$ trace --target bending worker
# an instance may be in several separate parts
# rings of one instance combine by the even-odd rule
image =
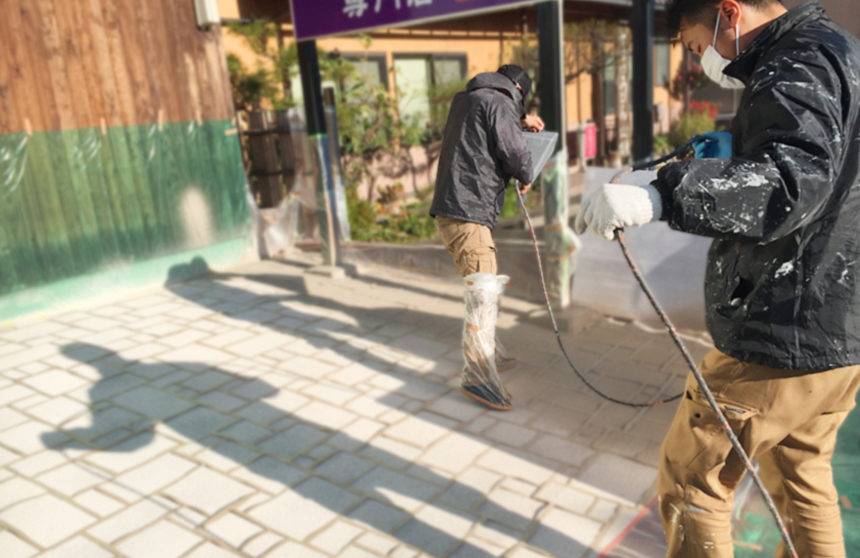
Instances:
[[[525,105],[531,89],[531,80],[525,70],[515,65],[503,65],[498,71],[478,74],[453,98],[444,133],[430,215],[434,217],[442,239],[466,285],[466,321],[463,332],[465,362],[460,387],[463,393],[498,411],[512,409],[511,397],[498,380],[497,368],[511,368],[515,362],[506,355],[495,334],[498,298],[508,277],[497,276],[496,250],[492,234],[505,200],[505,190],[512,177],[521,181],[520,192],[524,194],[530,190],[531,157],[522,137],[523,129],[538,132],[545,125],[539,117],[526,114]]]
[[[705,280],[706,320],[716,348],[704,358],[700,369],[747,453],[759,462],[763,479],[783,515],[801,558],[845,556],[839,506],[830,466],[838,429],[854,405],[860,383],[860,107],[860,41],[830,21],[817,1],[787,11],[778,0],[671,0],[668,9],[670,24],[685,46],[702,57],[704,71],[724,86],[745,88],[731,131],[731,157],[692,160],[663,166],[650,186],[604,185],[585,200],[575,226],[581,233],[587,227],[609,239],[616,228],[638,226],[660,218],[679,231],[713,237]],[[669,557],[733,556],[730,521],[733,493],[744,473],[744,468],[691,375],[683,398],[661,449],[658,492]]]

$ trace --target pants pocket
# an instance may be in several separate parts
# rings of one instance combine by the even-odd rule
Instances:
[[[679,410],[681,420],[670,434],[666,458],[677,466],[685,470],[683,475],[705,490],[709,492],[719,492],[720,485],[733,488],[743,475],[744,467],[737,455],[732,454],[733,446],[717,416],[707,401],[696,398],[688,390]],[[732,430],[743,444],[745,427],[750,419],[757,414],[757,410],[745,405],[717,399],[717,401]]]
[[[497,274],[497,262],[494,248],[482,250],[474,250],[463,255],[463,275],[466,276],[472,273],[482,273]]]

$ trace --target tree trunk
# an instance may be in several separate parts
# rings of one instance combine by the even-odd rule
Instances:
[[[595,123],[597,128],[597,160],[600,165],[606,164],[606,146],[607,136],[604,97],[604,72],[606,64],[606,55],[604,51],[603,40],[599,33],[592,33],[593,70],[591,71],[592,85],[592,119]]]
[[[691,99],[691,90],[688,82],[685,80],[683,85],[682,102],[682,115],[686,115],[688,113]],[[685,72],[689,73],[691,69],[692,65],[689,52],[684,48],[682,65]]]
[[[292,85],[292,81],[289,72],[281,72],[281,84],[283,91],[283,99],[289,103],[293,100]],[[277,37],[278,45],[278,50],[279,52],[284,49],[287,38],[282,25],[278,23],[278,39]]]
[[[604,88],[603,73],[602,69],[591,73],[592,83],[592,118],[597,128],[597,160],[600,165],[604,164],[606,159],[606,141],[607,137],[606,130],[606,123],[604,103]]]
[[[367,203],[373,203],[376,184],[376,169],[372,168],[375,163],[375,157],[372,155],[368,157],[363,157],[363,162],[365,166],[366,172],[364,173],[367,179],[368,190],[367,191]]]

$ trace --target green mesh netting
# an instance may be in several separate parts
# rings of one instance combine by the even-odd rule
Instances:
[[[136,261],[237,237],[249,224],[250,215],[245,190],[245,178],[239,144],[230,121],[166,123],[160,131],[155,124],[108,128],[104,136],[98,128],[27,134],[21,133],[0,136],[0,296],[90,272],[108,266]]]

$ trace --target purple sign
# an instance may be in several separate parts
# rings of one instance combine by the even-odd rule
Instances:
[[[463,15],[508,9],[518,6],[534,4],[541,0],[292,0],[292,19],[297,40],[304,40],[327,36],[352,33],[373,28],[398,26],[421,23]]]

